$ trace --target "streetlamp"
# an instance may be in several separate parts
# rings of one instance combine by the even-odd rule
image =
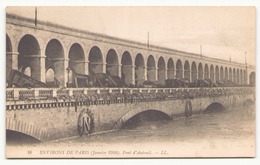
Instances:
[[[68,68],[70,67],[66,68],[67,74],[67,82],[66,85],[68,89],[69,86],[69,78],[70,68]]]

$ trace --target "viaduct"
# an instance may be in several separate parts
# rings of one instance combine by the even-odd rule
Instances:
[[[120,77],[124,77],[126,83],[138,85],[142,84],[145,80],[156,81],[160,84],[165,84],[165,79],[176,78],[184,78],[192,83],[198,79],[211,79],[213,82],[226,80],[230,80],[238,84],[244,84],[253,83],[255,75],[254,67],[243,64],[203,56],[196,54],[150,45],[148,49],[146,44],[117,38],[105,35],[92,33],[62,26],[51,23],[38,21],[36,27],[34,20],[13,15],[7,14],[6,23],[6,55],[7,71],[6,69],[7,81],[11,69],[16,69],[34,78],[43,82],[47,82],[54,81],[54,77],[61,82],[61,86],[65,87],[68,81],[71,81],[69,72],[67,72],[67,68],[71,68],[78,73],[86,75],[92,70],[96,73],[109,73]]]
[[[250,101],[255,101],[255,92],[253,87],[188,88],[184,89],[164,88],[66,88],[66,84],[70,81],[71,74],[67,68],[71,68],[78,73],[88,75],[92,71],[96,73],[108,73],[125,78],[126,83],[139,85],[148,80],[163,84],[167,78],[184,78],[191,82],[201,79],[210,79],[214,82],[226,80],[230,80],[238,84],[255,84],[255,67],[244,64],[207,57],[196,54],[150,45],[148,49],[147,44],[117,38],[105,35],[92,33],[47,22],[39,21],[36,27],[34,20],[15,15],[7,14],[6,21],[6,72],[7,80],[12,69],[18,70],[33,78],[43,82],[51,82],[55,78],[61,82],[60,88],[6,88],[6,129],[31,136],[41,141],[49,141],[78,135],[84,132],[88,133],[119,129],[132,117],[147,111],[155,111],[163,114],[173,119],[179,116],[184,116],[188,117],[195,113],[201,113],[208,108],[241,106]],[[105,96],[117,95],[116,99],[104,99]],[[78,95],[84,97],[83,99],[78,99]]]

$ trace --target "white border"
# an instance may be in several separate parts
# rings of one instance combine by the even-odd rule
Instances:
[[[9,160],[5,158],[5,90],[5,35],[5,7],[8,6],[256,6],[257,14],[257,18],[259,17],[260,1],[258,0],[209,0],[150,0],[1,0],[0,3],[0,37],[1,35],[0,42],[0,76],[0,88],[1,92],[0,103],[1,106],[0,113],[0,164],[13,164],[22,163],[30,165],[55,164],[60,163],[64,164],[81,163],[93,164],[97,163],[104,164],[121,164],[142,164],[147,163],[152,164],[162,164],[166,165],[171,164],[212,164],[210,165],[219,164],[240,164],[260,164],[259,145],[259,131],[260,133],[259,124],[259,108],[259,98],[257,97],[257,104],[256,108],[257,118],[257,147],[256,158],[234,159],[175,159],[163,159],[141,160],[143,159],[134,160],[130,159],[110,160],[105,159],[101,160],[88,160],[84,159],[78,160],[57,160],[37,160]],[[256,64],[257,72],[256,70],[257,82],[259,82],[259,66]],[[257,31],[257,42],[259,38],[259,33]],[[259,51],[259,48],[257,46],[256,55]],[[259,95],[259,90],[257,87],[257,96]],[[258,19],[256,19],[258,28],[259,23]],[[257,59],[256,63],[258,63],[260,59],[256,58]],[[258,46],[258,41],[255,45]]]

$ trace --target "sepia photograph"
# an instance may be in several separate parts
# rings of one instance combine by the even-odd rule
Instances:
[[[133,6],[79,7],[59,6],[6,6],[6,103],[5,108],[6,158],[192,158],[247,157],[254,158],[256,154],[256,79],[256,8],[247,6],[233,7],[213,7]]]

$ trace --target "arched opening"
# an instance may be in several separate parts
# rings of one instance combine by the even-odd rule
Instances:
[[[225,67],[225,76],[224,80],[227,81],[228,79],[228,69],[229,68]]]
[[[250,86],[255,86],[255,72],[251,72],[249,76],[249,82]]]
[[[74,43],[71,47],[69,51],[69,70],[70,68],[69,77],[69,83],[68,81],[69,87],[76,87],[76,84],[74,75],[79,74],[85,75],[86,71],[85,64],[85,58],[84,51],[81,45],[77,43]],[[68,69],[67,70],[68,72]]]
[[[106,59],[106,73],[114,76],[119,76],[119,72],[118,67],[119,67],[118,60],[118,56],[114,49],[110,49],[107,54]]]
[[[128,85],[133,83],[132,80],[133,69],[132,68],[132,58],[129,52],[127,52],[127,51],[123,53],[121,61],[122,66],[121,67],[121,76],[122,80],[125,84],[129,84]]]
[[[151,81],[155,81],[156,79],[156,65],[154,57],[151,55],[148,57],[147,64],[147,80]]]
[[[21,145],[28,145],[40,143],[41,142],[37,139],[33,137],[23,133],[11,130],[8,130],[7,128],[6,133],[6,143],[8,146]]]
[[[197,80],[197,67],[195,62],[192,62],[192,77],[191,75],[192,79],[191,81],[194,82]]]
[[[214,66],[212,64],[210,67],[210,79],[213,83],[215,81],[214,76]]]
[[[12,46],[11,41],[8,35],[6,33],[6,79],[7,83],[9,81],[10,73],[13,68],[12,67],[13,64],[12,64],[14,60],[13,61],[12,52]]]
[[[240,85],[240,78],[239,69],[237,69],[237,81],[236,79],[238,85],[239,83]]]
[[[6,52],[12,52],[12,46],[11,41],[8,35],[6,33]]]
[[[233,79],[232,68],[229,68],[229,80],[232,81],[233,81]]]
[[[211,104],[206,108],[204,112],[206,113],[221,112],[225,110],[224,106],[222,104],[218,103],[213,103]]]
[[[209,79],[209,69],[207,64],[205,64],[204,71],[204,79]]]
[[[18,48],[19,55],[18,58],[18,69],[22,72],[24,72],[25,71],[27,67],[31,68],[31,77],[40,81],[41,80],[40,69],[41,69],[40,60],[39,56],[41,55],[40,48],[39,44],[37,40],[34,36],[28,34],[24,36],[23,36],[19,43]]]
[[[199,80],[203,79],[203,68],[201,63],[199,63],[198,68],[198,78]]]
[[[233,72],[233,81],[235,84],[237,79],[236,76],[236,71],[234,67]]]
[[[247,84],[247,77],[246,70],[243,71],[244,75],[243,73],[244,77],[244,84]]]
[[[135,59],[135,85],[138,86],[143,85],[143,83],[145,79],[145,67],[144,67],[145,65],[143,55],[139,53],[139,55],[138,53]]]
[[[166,75],[166,68],[165,61],[163,57],[160,57],[158,61],[158,83],[162,85],[166,84],[165,83]]]
[[[156,110],[147,110],[145,111],[144,111],[135,115],[126,121],[124,123],[122,126],[123,129],[132,129],[141,126],[149,126],[154,125],[154,122],[159,121],[167,121],[172,120],[170,116],[169,116],[163,112]]]
[[[172,59],[171,58],[168,60],[167,67],[167,75],[168,79],[174,79],[174,63]]]
[[[97,73],[103,73],[103,57],[100,49],[96,46],[92,47],[89,53],[89,71],[90,75]]]
[[[240,69],[240,83],[241,85],[244,84],[244,81],[242,69]]]
[[[252,99],[248,99],[244,101],[243,106],[250,106],[254,104],[254,101]]]
[[[68,81],[66,80],[65,79],[65,67],[64,54],[64,50],[62,44],[57,39],[53,39],[49,41],[46,48],[45,53],[47,57],[46,60],[46,66],[45,64],[46,69],[52,68],[55,74],[54,76],[56,81],[56,86],[60,85],[61,86],[65,86],[65,81]]]
[[[224,79],[224,73],[223,66],[221,66],[220,69],[220,81],[223,81]]]
[[[188,80],[190,83],[190,66],[188,61],[185,61],[184,66],[184,79]]]
[[[85,58],[84,51],[81,45],[77,43],[74,43],[71,47],[69,51],[69,68],[73,69],[77,73],[81,74],[85,74],[85,69],[86,71],[85,64]]]
[[[215,69],[215,74],[216,82],[220,80],[219,73],[219,67],[217,65]]]
[[[178,59],[176,65],[176,78],[178,79],[182,79],[183,77],[183,68],[182,63],[180,59]]]

